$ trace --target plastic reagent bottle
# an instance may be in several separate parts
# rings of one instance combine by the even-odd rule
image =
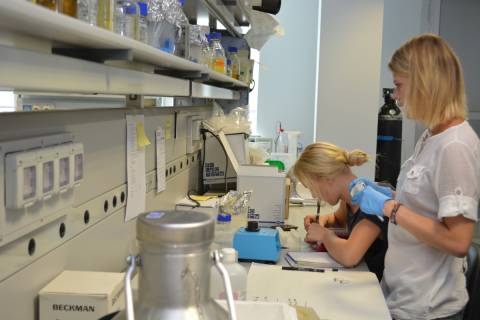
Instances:
[[[138,26],[137,31],[137,35],[136,39],[144,43],[148,43],[148,23],[147,19],[148,13],[148,6],[146,2],[142,1],[138,1],[139,11]]]
[[[274,143],[275,153],[288,153],[288,138],[281,125],[280,121],[277,130],[277,134]]]
[[[215,226],[215,232],[214,245],[218,248],[232,247],[233,234],[231,228],[231,214],[225,213],[219,213],[217,217],[217,222]]]
[[[134,39],[136,38],[135,35],[136,25],[138,18],[138,9],[137,5],[134,1],[128,0],[117,0],[115,4],[114,25],[114,30],[117,34]]]
[[[221,36],[222,35],[218,32],[214,32],[211,36],[212,44],[212,60],[213,70],[220,73],[225,74],[226,72],[226,58],[225,51],[223,47],[220,42]]]
[[[234,300],[246,300],[247,272],[245,268],[238,263],[238,254],[236,250],[232,248],[224,248],[221,250],[222,258],[222,262],[227,270],[231,281]],[[211,272],[210,296],[215,299],[226,299],[226,294],[222,278],[216,267],[212,265]]]
[[[229,47],[228,49],[230,57],[229,55],[229,57],[231,61],[231,77],[233,77],[235,79],[239,80],[240,76],[240,60],[238,56],[238,49],[235,47]]]
[[[87,23],[90,25],[95,26],[97,25],[98,2],[97,0],[96,0],[77,0],[77,19],[78,19]]]

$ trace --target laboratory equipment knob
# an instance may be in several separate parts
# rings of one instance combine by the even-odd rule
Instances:
[[[258,232],[260,230],[258,226],[258,221],[249,221],[247,222],[247,226],[246,230],[250,232]]]

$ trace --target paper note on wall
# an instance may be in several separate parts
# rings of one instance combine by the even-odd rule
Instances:
[[[165,190],[166,186],[166,178],[165,171],[166,165],[165,142],[165,137],[163,128],[159,127],[156,131],[156,163],[157,173],[156,171],[157,177],[157,192],[161,192]]]
[[[126,159],[127,171],[127,199],[125,221],[133,219],[141,213],[145,211],[146,205],[146,191],[145,168],[145,148],[143,137],[139,137],[139,133],[144,135],[144,115],[126,115],[127,137],[126,136],[127,149]],[[139,126],[140,128],[142,132],[139,132]]]

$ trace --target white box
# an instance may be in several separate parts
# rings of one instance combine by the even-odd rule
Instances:
[[[238,191],[252,191],[251,199],[249,203],[248,220],[257,220],[260,226],[265,227],[283,224],[285,219],[285,206],[286,174],[278,172],[278,168],[271,166],[263,166],[245,165],[239,167],[237,187]]]
[[[106,315],[125,308],[123,283],[124,273],[119,273],[97,272],[84,271],[64,271],[39,292],[40,320],[97,320]]]
[[[175,210],[180,211],[186,211],[203,212],[208,214],[216,219],[219,211],[219,200],[217,197],[203,201],[198,201],[201,206],[197,207],[195,202],[187,198],[185,198],[178,202],[176,204]]]

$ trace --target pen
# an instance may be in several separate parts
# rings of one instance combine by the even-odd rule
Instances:
[[[323,269],[310,268],[300,267],[284,266],[283,265],[282,270],[299,271],[316,272],[325,272],[325,270]]]
[[[321,200],[317,199],[317,204],[316,219],[316,223],[319,223],[320,206],[320,201]]]

